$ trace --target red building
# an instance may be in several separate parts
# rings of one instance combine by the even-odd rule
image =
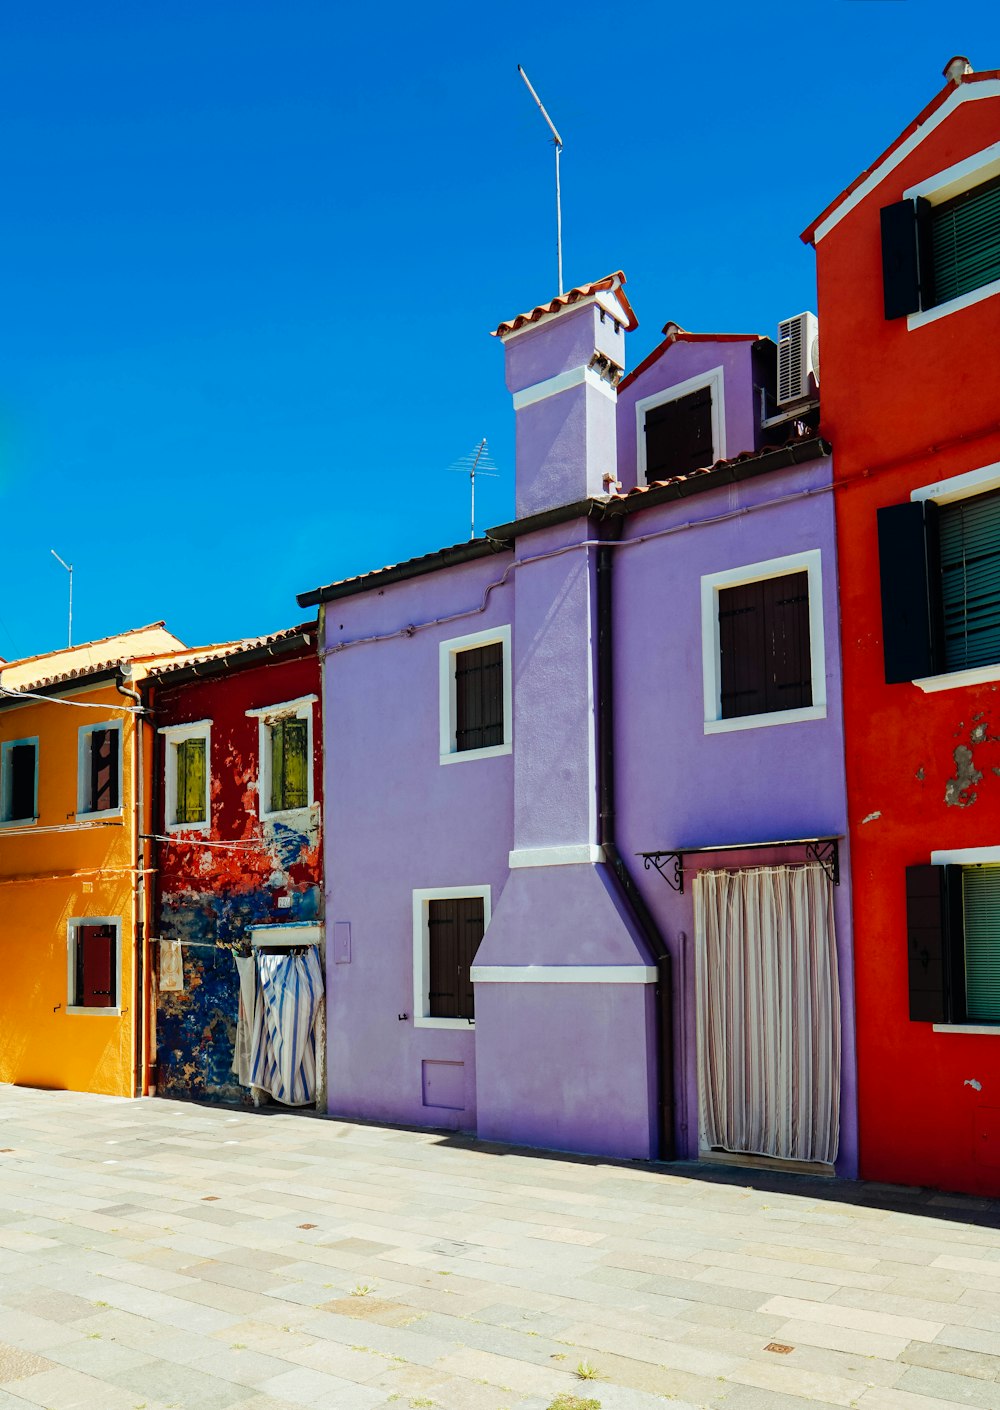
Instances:
[[[1000,1188],[1000,363],[1000,71],[976,74],[959,58],[947,65],[945,88],[803,234],[816,248],[822,355],[822,434],[833,441],[841,595],[846,747],[854,907],[861,1173],[866,1178],[996,1194]]]
[[[272,635],[177,655],[173,663],[154,665],[144,686],[158,740],[153,765],[156,890],[153,937],[159,941],[155,1012],[156,1085],[161,1095],[249,1101],[250,1085],[233,1069],[240,1005],[238,958],[315,948],[322,964],[321,740],[315,622]]]

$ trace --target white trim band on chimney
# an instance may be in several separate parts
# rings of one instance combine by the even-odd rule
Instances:
[[[546,379],[513,394],[513,404],[515,411],[519,410],[581,384],[585,383],[607,395],[613,401],[617,400],[617,390],[588,366],[581,366]]]
[[[472,965],[471,970],[472,983],[565,983],[644,984],[656,982],[657,977],[656,966],[633,965],[555,966],[534,965],[520,966],[498,966]]]
[[[515,849],[509,853],[508,864],[511,869],[562,865],[593,864],[603,863],[605,859],[604,849],[600,845],[590,844]]]

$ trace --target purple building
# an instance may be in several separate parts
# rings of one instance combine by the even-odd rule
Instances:
[[[624,339],[637,322],[616,273],[499,326],[516,418],[516,520],[468,543],[301,595],[320,610],[325,740],[329,1107],[333,1114],[478,1132],[484,1138],[622,1157],[771,1158],[856,1173],[853,995],[830,448],[808,430],[815,403],[775,417],[775,347],[767,338],[692,335],[668,324],[665,341],[626,379]]]

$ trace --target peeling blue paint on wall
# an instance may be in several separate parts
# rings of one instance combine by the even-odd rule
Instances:
[[[320,888],[314,886],[290,892],[291,907],[278,911],[272,889],[225,895],[213,892],[164,894],[160,912],[160,938],[180,941],[183,949],[184,991],[159,993],[157,1009],[158,1090],[162,1095],[250,1103],[249,1089],[240,1086],[232,1069],[240,988],[233,953],[249,953],[250,926],[315,921],[320,913]]]

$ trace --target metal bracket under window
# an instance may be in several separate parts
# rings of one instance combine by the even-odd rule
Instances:
[[[808,862],[820,865],[834,886],[840,884],[839,855],[839,837],[822,837],[820,838],[775,840],[761,842],[735,843],[641,853],[645,870],[656,870],[671,888],[681,894],[684,890],[684,857],[723,852],[738,852],[796,847],[802,847]]]

